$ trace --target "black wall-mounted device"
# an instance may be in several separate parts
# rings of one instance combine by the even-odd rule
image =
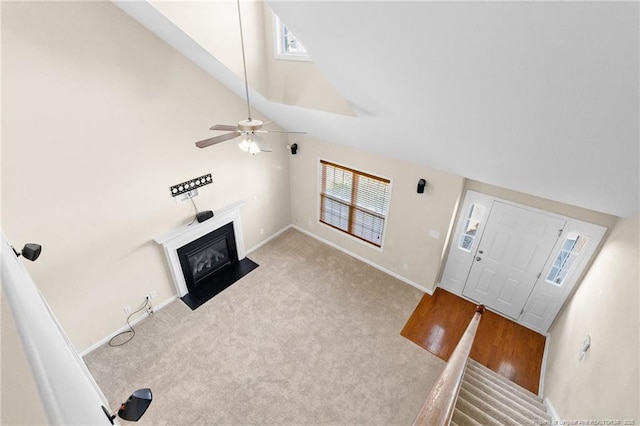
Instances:
[[[196,218],[198,223],[200,223],[209,219],[213,217],[214,215],[212,211],[208,210],[206,211],[204,211],[197,213]]]
[[[418,181],[417,188],[417,193],[421,194],[424,193],[425,188],[426,184],[426,180],[425,179],[421,179]]]
[[[34,261],[40,256],[42,248],[40,244],[30,243],[26,243],[21,252],[17,252],[13,246],[11,247],[18,258],[21,254],[25,258],[31,261]]]
[[[296,155],[298,147],[297,143],[293,143],[295,144],[290,145],[291,154],[294,155]]]

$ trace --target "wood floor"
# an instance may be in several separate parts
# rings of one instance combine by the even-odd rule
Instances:
[[[471,352],[470,357],[494,371],[536,394],[538,390],[545,342],[545,337],[494,313],[486,310],[482,317]],[[441,289],[437,289],[432,296],[425,294],[400,334],[446,361],[450,356],[474,314],[476,305],[470,302]]]

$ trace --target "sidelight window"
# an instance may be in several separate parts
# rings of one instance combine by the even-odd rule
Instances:
[[[320,180],[321,184],[320,197],[320,222],[349,234],[381,248],[385,222],[390,201],[390,194],[391,184],[389,179],[376,176],[322,160],[320,160]]]
[[[474,240],[477,236],[477,232],[485,212],[485,207],[477,204],[472,204],[465,219],[465,225],[459,241],[459,248],[468,252],[472,249]]]
[[[575,233],[569,233],[556,257],[554,262],[547,276],[546,280],[554,284],[562,285],[568,273],[571,269],[588,241],[588,238]]]

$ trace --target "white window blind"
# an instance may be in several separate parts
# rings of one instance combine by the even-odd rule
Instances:
[[[390,180],[372,175],[326,161],[321,159],[321,186],[320,221],[326,224],[377,246],[381,247],[384,227],[390,199]]]

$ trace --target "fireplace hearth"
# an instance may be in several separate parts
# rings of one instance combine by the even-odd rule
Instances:
[[[241,261],[238,258],[233,224],[231,222],[193,241],[177,250],[178,257],[189,293],[181,298],[187,305],[193,309],[201,305],[225,289],[259,265],[246,258]]]
[[[240,201],[215,212],[214,217],[204,222],[191,225],[185,225],[155,239],[155,241],[162,245],[176,286],[178,297],[193,310],[200,306],[250,272],[259,265],[244,256],[244,248],[242,242],[242,229],[240,221],[239,208],[245,203]]]

